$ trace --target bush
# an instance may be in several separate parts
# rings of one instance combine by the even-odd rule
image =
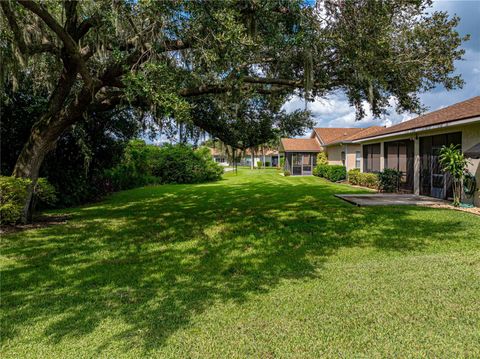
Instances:
[[[155,177],[159,178],[161,183],[196,183],[214,181],[220,179],[223,172],[223,168],[212,160],[208,149],[204,148],[194,151],[190,146],[181,145],[169,145],[162,147],[154,164],[152,173]]]
[[[337,165],[327,165],[327,169],[326,178],[333,182],[341,181],[346,179],[346,170],[345,166]]]
[[[393,169],[386,168],[381,172],[378,173],[379,189],[384,192],[397,192],[400,184],[400,180],[402,175],[400,171]]]
[[[314,175],[325,178],[333,182],[341,181],[342,180],[346,179],[346,170],[345,166],[337,165],[318,165],[314,168],[313,173]]]
[[[195,183],[212,181],[220,179],[223,172],[223,168],[212,160],[209,149],[202,147],[195,151],[190,147],[186,145],[167,145],[163,147],[159,147],[152,145],[146,145],[144,141],[136,140],[130,142],[127,147],[121,163],[112,169],[106,171],[106,177],[110,179],[113,190],[118,190],[159,183]]]
[[[360,169],[355,168],[357,169],[352,169],[348,171],[348,180],[350,184],[355,185],[360,185],[360,173],[361,175]]]
[[[55,187],[51,184],[44,178],[39,178],[34,188],[34,196],[35,200],[41,203],[49,206],[54,205],[57,201],[57,193]]]
[[[375,189],[378,188],[378,175],[374,173],[361,173],[359,169],[353,169],[348,172],[348,175],[349,183],[353,185],[357,185]]]
[[[290,176],[291,174],[291,172],[289,170],[285,170],[284,172],[284,176]]]
[[[284,168],[285,166],[285,157],[281,157],[280,160],[280,168]]]
[[[265,162],[265,167],[270,167],[270,162],[268,161]]]
[[[317,165],[328,165],[328,158],[326,152],[322,151],[317,154]]]
[[[8,223],[13,224],[17,223],[21,218],[25,200],[28,188],[31,184],[31,180],[9,176],[0,176],[0,223],[4,224]],[[44,178],[39,178],[33,190],[32,207],[34,209],[37,202],[50,205],[54,204],[57,199],[55,188]]]
[[[120,163],[116,166],[110,169],[105,171],[105,176],[110,183],[111,190],[116,191],[124,189],[128,189],[145,185],[158,183],[159,181],[153,174],[153,163],[158,156],[160,149],[158,146],[148,145],[142,140],[132,140],[127,145]]]
[[[257,161],[257,167],[259,168],[263,167],[263,162],[261,161]]]
[[[313,175],[324,178],[326,178],[326,174],[328,169],[328,165],[317,164],[313,170]]]
[[[4,224],[6,223],[10,223],[14,224],[20,220],[28,187],[31,182],[30,180],[8,176],[0,176],[0,223]]]

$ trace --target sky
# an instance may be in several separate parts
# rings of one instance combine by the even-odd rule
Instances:
[[[436,110],[467,99],[480,95],[480,0],[436,0],[433,4],[432,10],[446,11],[452,16],[456,14],[461,20],[456,30],[462,35],[470,34],[470,40],[462,45],[465,50],[464,60],[456,62],[456,73],[461,74],[465,84],[463,88],[447,92],[441,85],[427,93],[420,94],[421,102],[431,111]],[[325,98],[317,99],[313,102],[308,103],[308,108],[316,122],[316,127],[367,127],[373,125],[389,126],[416,117],[416,114],[398,114],[393,107],[389,110],[389,115],[374,120],[370,114],[360,121],[355,121],[355,109],[349,105],[345,96],[341,93],[335,93]],[[305,108],[305,104],[302,98],[292,97],[283,107],[287,112]]]

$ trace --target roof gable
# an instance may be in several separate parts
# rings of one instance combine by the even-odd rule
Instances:
[[[281,146],[284,151],[289,152],[300,152],[304,151],[309,152],[319,152],[323,149],[320,144],[316,138],[301,139],[293,138],[281,138]]]
[[[342,139],[348,138],[348,137],[360,132],[365,128],[314,128],[314,132],[317,137],[322,145],[327,145],[333,142],[336,142]]]

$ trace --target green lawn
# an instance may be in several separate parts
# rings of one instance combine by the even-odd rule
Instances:
[[[242,169],[238,175],[227,174],[221,182],[199,185],[169,185],[143,188],[117,193],[101,203],[68,210],[74,217],[68,224],[8,235],[2,238],[1,260],[2,358],[165,357],[220,358],[321,357],[480,357],[480,217],[455,211],[412,207],[386,207],[357,208],[333,197],[333,193],[352,193],[360,191],[345,185],[331,184],[315,177],[283,177],[270,170],[253,171]]]

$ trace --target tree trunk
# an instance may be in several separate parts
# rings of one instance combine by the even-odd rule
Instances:
[[[18,158],[13,171],[13,176],[30,179],[31,183],[27,191],[27,196],[25,200],[21,221],[25,223],[31,220],[31,205],[33,190],[39,175],[40,168],[47,153],[54,148],[57,140],[66,128],[64,128],[61,132],[58,126],[53,127],[45,126],[47,127],[37,126],[41,123],[45,123],[45,117],[34,126],[27,142],[23,148]]]
[[[254,151],[253,146],[251,149],[250,147],[251,155],[251,168],[253,171],[254,167]]]
[[[16,177],[27,178],[32,181],[28,189],[24,205],[21,221],[25,223],[31,220],[32,202],[33,190],[39,175],[40,168],[46,155],[55,148],[57,142],[61,135],[82,118],[83,114],[91,103],[99,87],[92,88],[86,86],[81,90],[76,99],[64,106],[64,102],[68,95],[73,84],[76,73],[72,73],[63,76],[49,101],[49,109],[33,126],[28,140],[22,150],[15,165],[12,175]]]
[[[265,151],[263,145],[262,148],[262,155],[263,159],[262,166],[263,168],[267,167],[265,165]]]

